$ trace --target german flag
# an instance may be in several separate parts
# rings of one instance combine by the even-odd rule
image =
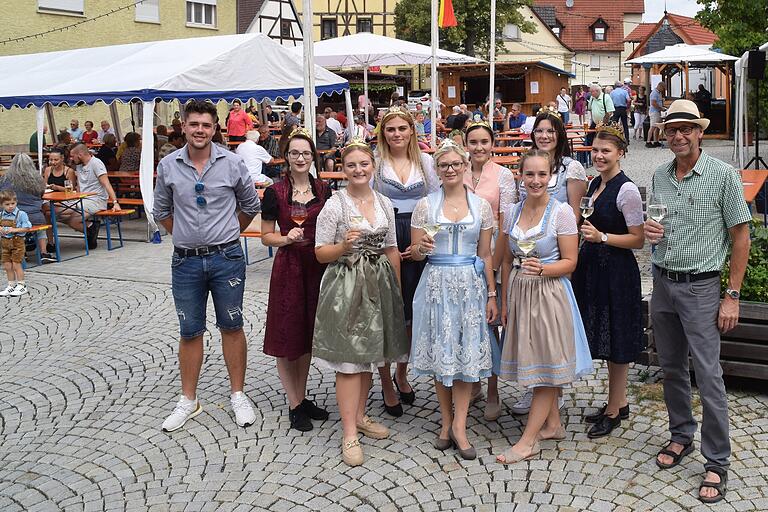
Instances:
[[[440,0],[438,19],[438,23],[440,28],[454,27],[458,25],[453,9],[452,0]]]

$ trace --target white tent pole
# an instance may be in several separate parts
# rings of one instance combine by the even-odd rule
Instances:
[[[45,110],[40,107],[36,107],[36,119],[37,141],[37,147],[38,161],[39,169],[42,174],[43,168],[43,129],[45,118]]]
[[[364,94],[366,109],[367,111],[368,95],[368,73],[369,65],[370,64],[366,63],[363,69],[364,87]]]
[[[154,101],[143,101],[143,113],[141,155],[139,174],[140,188],[144,204],[145,213],[148,221],[148,241],[152,240],[155,233],[159,231],[153,217],[152,213],[154,198],[154,150],[153,121]]]
[[[317,134],[314,128],[315,120],[315,76],[314,61],[313,38],[313,10],[311,1],[303,1],[303,55],[305,76],[304,74],[305,126],[312,135],[312,139],[316,141]]]
[[[431,92],[430,96],[431,100],[430,116],[431,124],[431,146],[436,148],[437,140],[436,125],[437,117],[436,115],[439,104],[437,92],[438,85],[437,68],[437,52],[439,45],[438,12],[438,0],[431,0]]]
[[[345,99],[345,104],[347,120],[347,125],[348,141],[354,136],[355,130],[354,112],[352,104],[351,93],[351,88],[347,88],[344,93]]]
[[[495,46],[496,42],[496,0],[490,0],[490,49],[489,84],[489,92],[488,107],[489,123],[493,128],[493,115],[495,103],[495,68],[496,50]]]

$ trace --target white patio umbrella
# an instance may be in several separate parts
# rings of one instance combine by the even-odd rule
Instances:
[[[373,66],[419,65],[432,63],[432,47],[398,39],[365,32],[321,41],[314,43],[314,63],[325,68],[348,68],[363,69],[364,75],[364,96],[368,105],[368,69]],[[461,54],[444,50],[437,50],[436,58],[438,64],[465,63],[481,63],[481,60]],[[434,106],[438,96],[437,91],[432,90],[430,97]],[[303,54],[302,47],[296,47],[294,51]]]
[[[738,61],[737,57],[718,52],[712,50],[710,45],[690,45],[682,43],[669,46],[659,51],[655,52],[633,59],[625,61],[625,65],[660,64],[673,64],[677,63],[700,64],[715,64],[730,61]]]

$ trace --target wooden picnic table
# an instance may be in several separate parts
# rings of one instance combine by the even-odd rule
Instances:
[[[84,198],[96,195],[96,192],[64,192],[54,191],[43,194],[42,199],[49,201],[51,222],[54,237],[55,253],[57,262],[61,262],[55,203],[61,204],[62,208],[76,211],[80,213],[82,218],[82,223],[85,229],[86,223],[86,219],[82,201]],[[85,255],[89,254],[87,235],[87,230],[83,229],[83,237],[85,245]],[[79,204],[79,209],[76,205],[70,204],[65,204],[68,202],[74,202]]]
[[[748,203],[752,203],[768,178],[768,170],[745,169],[740,171],[741,176],[744,189],[744,195],[745,199]]]
[[[520,158],[519,156],[511,155],[501,155],[497,156],[492,156],[491,160],[499,165],[504,166],[515,166],[519,162]]]
[[[524,153],[530,150],[532,147],[524,146],[499,146],[492,148],[492,153],[501,155],[502,154],[509,154]]]

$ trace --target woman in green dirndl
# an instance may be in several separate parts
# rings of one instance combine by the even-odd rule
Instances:
[[[409,345],[406,332],[399,278],[400,255],[397,246],[393,206],[387,198],[371,189],[369,184],[375,168],[373,152],[363,141],[353,140],[342,151],[342,168],[349,185],[329,199],[318,217],[315,240],[317,261],[329,264],[322,279],[314,329],[313,354],[319,366],[336,371],[336,393],[343,426],[342,457],[347,465],[355,466],[363,463],[363,454],[357,432],[375,439],[385,439],[389,434],[387,427],[370,419],[365,412],[373,372],[377,367],[394,361],[407,360]]]

